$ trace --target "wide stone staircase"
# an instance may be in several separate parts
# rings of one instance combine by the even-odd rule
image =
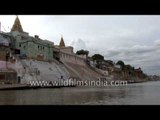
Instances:
[[[64,62],[64,65],[73,72],[73,74],[82,80],[98,80],[101,76],[102,78],[102,76],[93,70],[91,69],[86,65],[82,66],[84,65],[80,65],[68,62]]]
[[[64,67],[63,69],[63,65],[58,64],[60,65],[55,64],[57,63],[51,62],[52,63],[48,62],[40,61],[32,60],[23,60],[23,61],[27,66],[28,67],[29,67],[31,73],[32,73],[33,75],[37,70],[40,76],[41,80],[49,81],[53,81],[61,79],[63,76],[63,79],[67,79],[69,78],[69,74],[67,70]],[[36,71],[34,71],[35,69]]]

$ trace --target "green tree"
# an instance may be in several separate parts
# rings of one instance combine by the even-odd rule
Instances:
[[[122,69],[123,71],[125,67],[125,66],[124,62],[121,60],[119,60],[116,64],[116,65],[120,65]]]
[[[92,57],[92,59],[97,61],[102,60],[104,60],[104,56],[103,56],[99,54],[94,54]]]
[[[87,55],[88,57],[89,51],[85,50],[82,49],[82,50],[77,51],[76,54],[79,55]]]

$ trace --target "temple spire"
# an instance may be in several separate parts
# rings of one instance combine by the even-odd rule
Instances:
[[[16,18],[12,27],[11,32],[14,31],[24,32],[23,31],[23,30],[19,19],[17,15]]]
[[[65,47],[65,45],[64,41],[63,36],[61,36],[61,40],[59,44],[60,47]]]

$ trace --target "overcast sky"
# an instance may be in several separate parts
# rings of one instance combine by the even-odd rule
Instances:
[[[106,60],[112,60],[115,62],[121,60],[130,65],[135,66],[135,68],[141,67],[144,72],[148,74],[160,74],[160,61],[159,63],[160,57],[160,16],[148,15],[149,16],[141,15],[101,15],[57,15],[19,15],[20,20],[24,31],[29,33],[31,36],[38,35],[40,38],[45,39],[52,41],[56,44],[59,44],[60,39],[62,34],[65,40],[65,44],[69,46],[73,46],[75,52],[81,49],[90,50],[90,56],[97,53],[104,55]],[[3,31],[9,32],[13,24],[16,17],[15,15],[9,16],[4,15],[0,15],[1,29]]]

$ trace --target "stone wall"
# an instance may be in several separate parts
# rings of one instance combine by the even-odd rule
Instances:
[[[6,61],[6,52],[4,51],[0,51],[0,60],[5,61]]]
[[[60,61],[64,62],[68,62],[81,65],[86,65],[86,59],[79,57],[75,54],[71,54],[63,52],[61,52],[60,55]]]
[[[7,72],[3,71],[0,71],[0,84],[5,83],[18,83],[17,78],[17,73],[13,71],[5,71]]]
[[[6,61],[6,57],[8,51],[8,54],[10,52],[10,48],[8,46],[4,46],[0,44],[0,60],[5,61]]]
[[[73,47],[69,46],[67,47],[59,47],[60,49],[60,51],[65,52],[72,54],[73,52]]]

